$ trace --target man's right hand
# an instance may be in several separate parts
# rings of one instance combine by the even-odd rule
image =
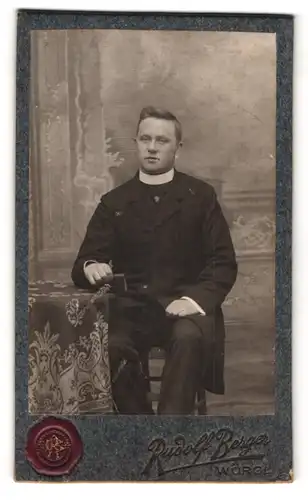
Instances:
[[[111,268],[108,264],[104,263],[91,263],[85,267],[84,272],[85,275],[90,284],[94,285],[105,278],[111,278],[113,274]]]

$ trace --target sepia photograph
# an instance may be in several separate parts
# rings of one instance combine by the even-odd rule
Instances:
[[[30,58],[29,135],[28,374],[28,410],[30,415],[142,415],[244,417],[275,414],[275,361],[276,123],[276,34],[263,32],[118,29],[40,29],[31,31]]]

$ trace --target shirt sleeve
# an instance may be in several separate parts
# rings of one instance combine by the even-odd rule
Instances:
[[[97,263],[97,261],[93,260],[88,260],[84,262],[83,269],[83,270],[85,274],[85,269],[88,265],[93,263]]]
[[[197,311],[203,316],[207,315],[206,314],[204,310],[202,309],[198,303],[189,297],[185,296],[184,296],[180,298],[187,300],[192,304],[195,306],[196,310]]]

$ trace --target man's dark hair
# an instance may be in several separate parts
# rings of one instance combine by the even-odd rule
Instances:
[[[182,128],[180,123],[176,117],[169,111],[161,108],[157,108],[152,106],[149,106],[142,109],[140,114],[138,123],[137,128],[137,134],[139,129],[140,123],[147,118],[156,118],[171,121],[174,123],[177,142],[181,142],[182,138]]]

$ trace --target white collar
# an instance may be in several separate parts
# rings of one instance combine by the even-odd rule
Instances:
[[[140,170],[139,171],[139,180],[143,183],[150,185],[158,185],[167,183],[172,181],[174,177],[174,168],[167,172],[160,174],[148,174]]]

